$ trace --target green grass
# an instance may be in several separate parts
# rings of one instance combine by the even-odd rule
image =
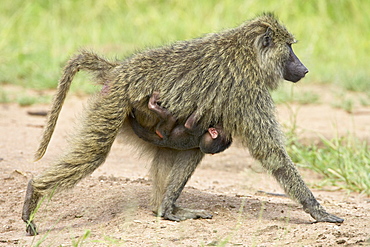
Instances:
[[[298,166],[311,169],[322,175],[324,179],[322,183],[315,185],[319,187],[327,185],[339,187],[350,191],[354,191],[370,195],[370,145],[366,140],[362,140],[354,136],[349,134],[343,137],[335,137],[331,139],[320,136],[320,143],[311,144],[307,145],[300,142],[296,130],[295,118],[293,115],[292,124],[287,133],[287,150],[292,159]]]
[[[297,54],[310,70],[306,80],[325,83],[335,83],[347,89],[361,91],[370,90],[370,80],[368,62],[370,31],[370,2],[366,0],[351,1],[345,0],[317,0],[307,1],[285,0],[278,1],[270,0],[261,1],[229,0],[219,1],[213,0],[189,1],[139,0],[134,1],[102,0],[75,1],[71,0],[56,1],[42,0],[35,1],[27,0],[15,0],[13,1],[3,1],[0,11],[1,35],[0,44],[0,83],[9,83],[37,89],[55,88],[62,68],[68,58],[81,48],[90,48],[112,58],[122,58],[141,49],[169,43],[178,40],[194,38],[209,32],[214,32],[238,25],[262,12],[271,11],[275,12],[300,42],[294,46]],[[89,87],[81,86],[73,90],[90,92]],[[89,84],[88,80],[77,79],[76,85]]]
[[[87,239],[89,238],[91,234],[91,230],[86,230],[84,234],[81,236],[76,239],[78,240],[72,239],[72,246],[75,247],[83,246],[83,244],[86,240]]]
[[[341,100],[343,101],[339,101],[337,102],[332,104],[333,107],[342,109],[349,113],[353,113],[354,107],[354,101],[352,99],[348,99],[349,98],[345,99]]]
[[[302,105],[309,104],[316,104],[320,102],[320,95],[314,92],[310,91],[301,91],[298,89],[296,89],[294,84],[290,83],[286,84],[284,84],[280,86],[280,88],[272,92],[272,96],[276,104],[291,103],[297,103]]]
[[[7,93],[3,90],[1,90],[0,93],[0,103],[7,103],[11,102],[11,101]]]
[[[347,190],[360,192],[370,195],[370,146],[366,141],[362,141],[353,137],[334,138],[329,140],[321,136],[322,146],[312,145],[306,146],[296,142],[289,145],[288,150],[294,162],[298,163],[299,166],[311,169],[323,175],[325,179],[323,183],[324,184],[334,185]]]

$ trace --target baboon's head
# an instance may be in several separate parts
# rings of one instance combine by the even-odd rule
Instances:
[[[254,34],[254,47],[257,58],[257,60],[262,71],[268,78],[280,79],[284,79],[289,81],[296,82],[303,78],[308,71],[308,70],[301,62],[292,50],[292,44],[296,43],[296,41],[291,33],[282,25],[278,22],[274,15],[269,13],[261,16],[250,23],[251,33]],[[274,88],[276,85],[269,85]]]

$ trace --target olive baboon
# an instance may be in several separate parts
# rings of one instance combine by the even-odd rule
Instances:
[[[213,127],[211,127],[206,130],[198,127],[196,119],[197,115],[195,111],[186,121],[184,125],[180,124],[177,124],[177,119],[166,109],[158,105],[159,96],[159,92],[154,92],[150,98],[148,104],[149,109],[157,113],[161,120],[158,125],[155,132],[146,129],[137,122],[134,117],[129,116],[128,118],[131,126],[137,136],[157,146],[163,147],[167,147],[179,150],[185,150],[199,147],[202,152],[205,153],[215,154],[223,151],[231,145],[231,137],[226,136],[220,124]]]
[[[206,129],[213,123],[221,123],[226,135],[240,137],[250,152],[279,182],[287,195],[302,205],[304,210],[317,221],[332,222],[343,222],[343,219],[327,213],[315,198],[302,179],[285,149],[284,138],[279,124],[276,119],[274,104],[269,91],[277,88],[281,79],[296,82],[303,78],[308,71],[295,55],[291,47],[295,40],[285,27],[279,23],[272,14],[264,14],[235,28],[212,34],[193,40],[177,42],[171,45],[145,51],[134,55],[118,63],[110,63],[89,52],[83,52],[75,56],[68,62],[58,88],[41,142],[35,158],[40,159],[44,154],[54,129],[61,107],[74,76],[80,69],[94,71],[98,81],[104,85],[104,90],[93,98],[84,112],[84,116],[76,134],[71,137],[69,149],[48,169],[28,183],[22,218],[27,224],[27,233],[36,235],[36,228],[31,216],[40,198],[52,192],[72,187],[83,178],[90,174],[105,161],[112,144],[120,129],[130,124],[125,119],[135,111],[135,120],[142,126],[154,132],[157,125],[160,120],[157,114],[148,109],[147,103],[150,96],[156,91],[161,93],[161,105],[174,115],[182,125],[195,110],[200,117],[198,123],[200,127]],[[153,181],[153,196],[152,201],[156,214],[166,219],[177,221],[192,218],[209,218],[213,216],[202,210],[193,210],[176,207],[175,203],[188,180],[204,156],[200,149],[179,150],[151,146],[155,152],[150,171]]]

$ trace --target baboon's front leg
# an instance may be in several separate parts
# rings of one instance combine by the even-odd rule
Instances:
[[[204,218],[212,218],[211,214],[203,210],[194,210],[176,207],[175,203],[182,191],[188,180],[191,176],[195,169],[205,155],[198,149],[190,149],[192,150],[179,151],[177,152],[175,161],[169,174],[167,180],[167,184],[163,198],[158,215],[162,216],[165,219],[176,221],[179,221],[187,219]]]
[[[273,170],[272,174],[278,181],[282,186],[286,192],[291,198],[296,200],[303,205],[304,211],[310,214],[317,222],[321,222],[342,223],[344,220],[338,217],[327,212],[319,203],[304,182],[294,165],[287,157],[285,166]]]
[[[336,222],[340,223],[344,220],[332,214],[327,213],[325,209],[321,206],[303,180],[294,164],[286,151],[284,143],[284,138],[279,125],[276,120],[273,112],[261,111],[265,108],[252,108],[248,109],[248,112],[255,112],[255,116],[261,116],[262,119],[258,121],[251,121],[246,135],[248,142],[248,147],[253,157],[259,160],[264,167],[273,175],[280,184],[288,196],[302,205],[305,212],[309,213],[316,221],[329,222]],[[270,98],[263,98],[259,98],[260,102],[256,101],[255,103],[264,107]]]

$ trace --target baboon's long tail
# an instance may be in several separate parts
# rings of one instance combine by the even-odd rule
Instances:
[[[116,63],[112,63],[106,60],[91,52],[83,51],[76,55],[69,60],[65,68],[62,76],[59,82],[56,94],[53,101],[51,111],[50,111],[40,144],[35,154],[34,159],[36,161],[42,158],[45,153],[50,140],[55,128],[59,115],[73,79],[79,70],[88,70],[94,72],[95,76],[99,79],[105,78],[108,72],[118,64]]]

